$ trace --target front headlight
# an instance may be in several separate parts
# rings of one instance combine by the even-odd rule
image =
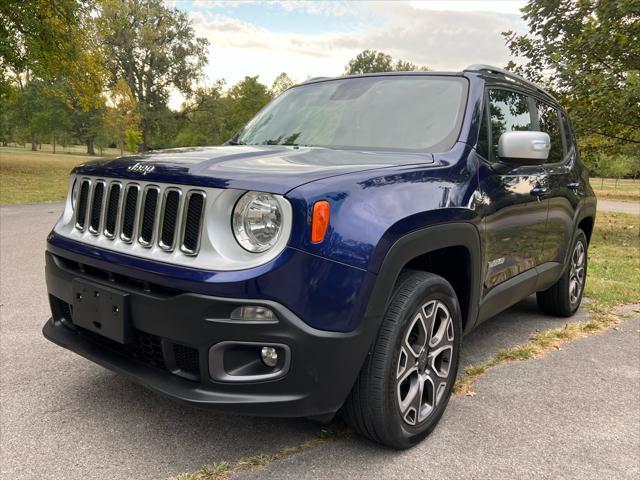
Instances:
[[[265,252],[275,245],[282,231],[282,210],[277,199],[272,194],[251,191],[243,195],[235,205],[232,222],[234,235],[237,241],[245,250],[255,253]]]

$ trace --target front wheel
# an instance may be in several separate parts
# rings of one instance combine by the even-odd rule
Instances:
[[[373,349],[367,359],[343,409],[345,418],[351,427],[364,436],[390,447],[401,449],[408,448],[419,442],[433,430],[443,414],[451,394],[457,373],[462,327],[459,305],[454,290],[444,278],[430,273],[411,271],[403,274],[390,302]]]
[[[578,229],[575,234],[569,263],[562,276],[555,284],[548,289],[537,293],[537,300],[539,308],[545,313],[553,316],[568,317],[573,315],[580,306],[586,281],[587,269],[587,248],[588,244],[586,236],[582,230]]]

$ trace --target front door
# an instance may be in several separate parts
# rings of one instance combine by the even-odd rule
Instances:
[[[520,278],[524,283],[521,287],[511,291],[514,303],[521,299],[516,292],[530,293],[529,287],[535,288],[536,272],[534,268],[542,262],[548,207],[547,193],[549,188],[543,166],[535,165],[510,166],[501,162],[498,156],[498,141],[502,133],[509,131],[533,130],[532,100],[526,94],[508,89],[488,89],[487,142],[487,159],[480,168],[480,188],[483,196],[484,236],[484,290],[485,296],[493,289],[510,280],[509,286],[519,281],[514,279],[524,273]]]

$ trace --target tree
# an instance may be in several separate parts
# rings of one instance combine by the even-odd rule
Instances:
[[[43,81],[39,80],[35,80],[30,82],[20,89],[15,102],[14,119],[16,126],[16,137],[23,141],[27,141],[31,142],[31,150],[36,152],[38,140],[37,136],[38,132],[37,122],[34,122],[34,114],[43,109]]]
[[[227,128],[224,134],[228,138],[240,129],[261,109],[273,98],[268,88],[257,80],[258,76],[251,77],[247,76],[243,80],[232,87],[227,94],[229,102],[228,107],[228,121]]]
[[[519,35],[510,31],[503,34],[513,55],[526,59],[526,63],[518,65],[511,61],[508,67],[535,81],[545,84],[556,93],[571,115],[577,133],[581,138],[599,136],[606,139],[610,151],[618,151],[627,144],[640,144],[640,3],[636,0],[532,0],[521,10],[529,28],[529,34]]]
[[[56,153],[56,145],[61,137],[65,136],[72,127],[72,123],[63,88],[59,85],[46,86],[40,90],[38,102],[35,110],[31,112],[31,127],[36,137],[41,140],[50,140],[53,146],[53,153]]]
[[[17,88],[12,83],[7,83],[4,88],[0,88],[0,143],[5,147],[9,141],[13,139],[15,124],[15,109],[18,92]]]
[[[185,12],[167,8],[161,0],[104,0],[101,14],[98,20],[98,32],[105,49],[105,56],[113,85],[120,79],[125,79],[138,104],[141,117],[142,143],[141,148],[146,151],[153,126],[154,112],[159,111],[166,107],[170,89],[174,88],[188,96],[192,90],[193,82],[202,76],[202,69],[206,63],[207,39],[196,37],[190,20]]]
[[[191,100],[185,103],[182,114],[184,122],[180,131],[176,138],[176,144],[180,146],[192,146],[215,145],[222,143],[229,138],[225,136],[228,130],[229,108],[229,102],[223,91],[225,84],[223,80],[219,80],[210,87],[198,89]]]
[[[96,108],[84,109],[79,106],[72,98],[72,106],[71,115],[72,127],[75,138],[86,145],[88,155],[95,155],[95,141],[103,133],[104,127],[103,119],[104,111],[104,104]]]
[[[273,97],[280,95],[283,92],[294,85],[293,81],[285,72],[281,72],[275,79],[272,85],[271,89],[271,93]]]
[[[128,85],[124,80],[120,79],[115,84],[111,92],[109,105],[105,108],[104,115],[104,120],[107,136],[112,138],[123,155],[128,131],[138,133],[138,137],[141,138],[140,125],[140,117],[136,100],[131,91]]]
[[[345,68],[345,75],[352,75],[381,72],[402,71],[429,71],[428,67],[424,66],[418,66],[408,61],[400,60],[394,61],[392,56],[375,50],[364,50],[354,58],[350,60],[348,64]]]
[[[65,80],[84,109],[99,103],[103,82],[103,72],[99,49],[96,48],[93,24],[93,0],[23,0],[19,1],[0,1],[0,89],[4,88],[9,78],[14,78],[22,89],[33,78],[58,81]]]

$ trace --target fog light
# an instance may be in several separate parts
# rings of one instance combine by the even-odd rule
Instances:
[[[268,367],[276,367],[278,360],[278,354],[275,348],[266,346],[261,348],[261,355],[263,363]]]
[[[276,322],[277,318],[274,312],[268,308],[261,306],[242,306],[234,309],[231,314],[230,319],[235,320]]]

